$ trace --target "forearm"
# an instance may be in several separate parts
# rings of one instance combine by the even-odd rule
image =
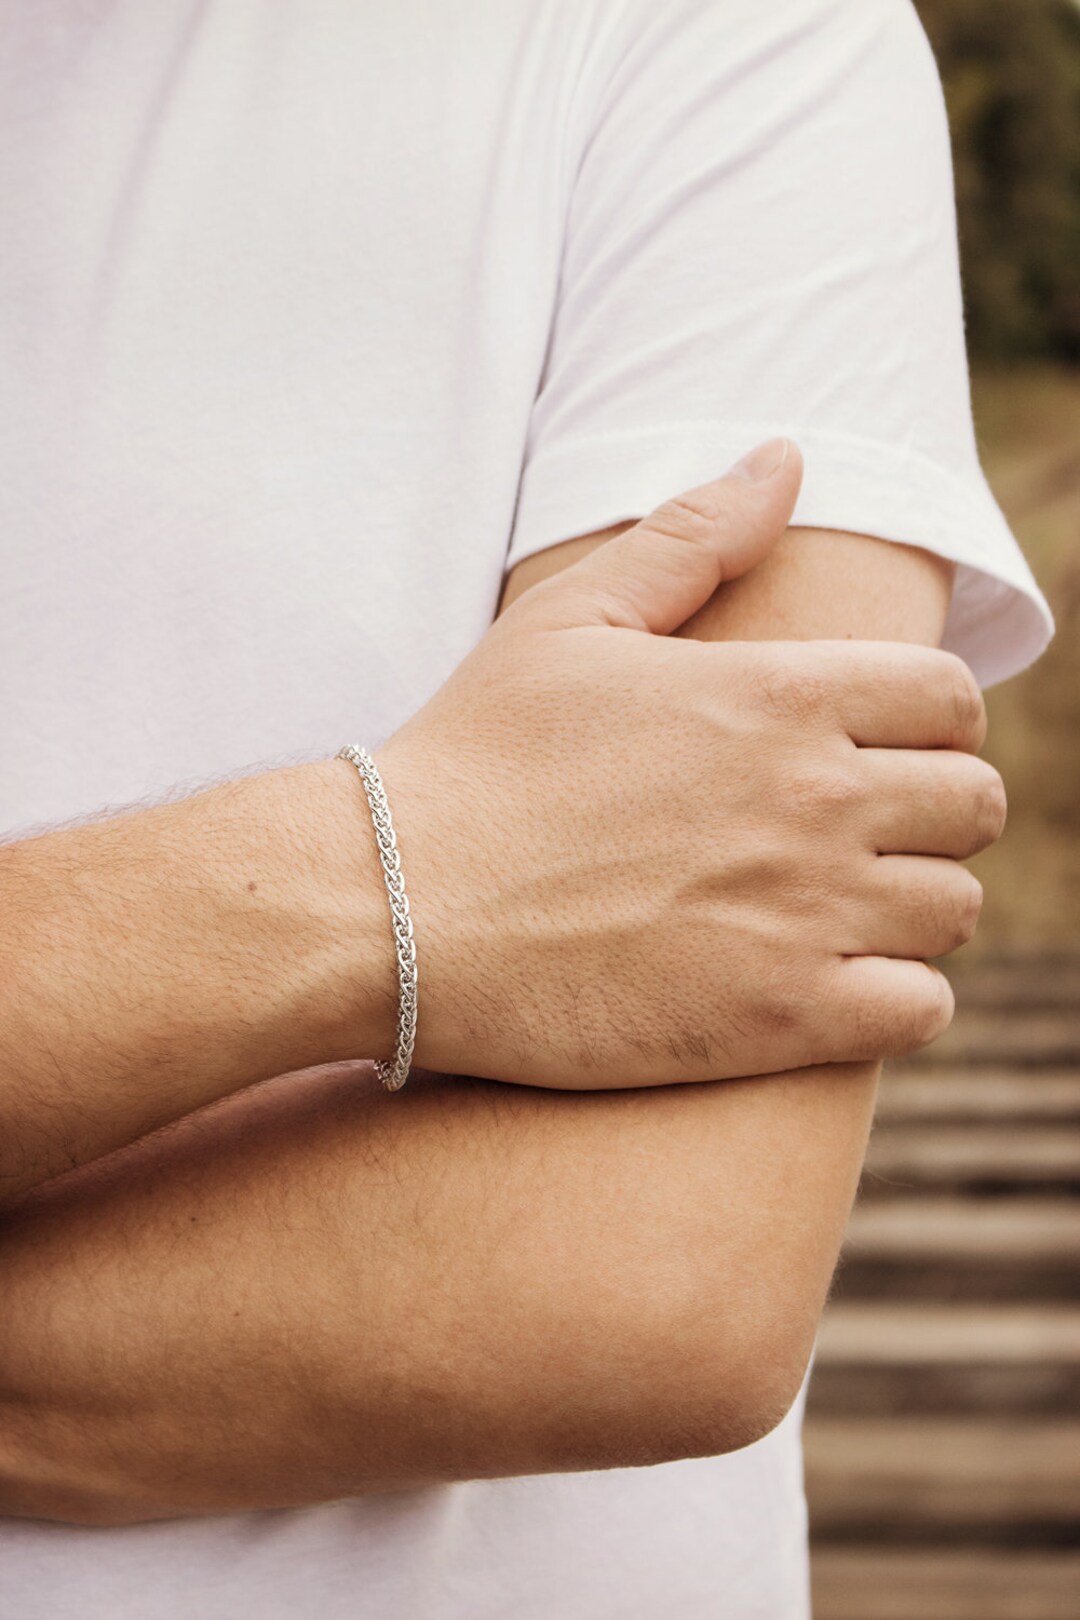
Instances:
[[[44,1193],[10,1223],[0,1247],[0,1295],[5,1299],[0,1357],[0,1511],[102,1522],[320,1500],[461,1478],[638,1464],[729,1449],[753,1440],[778,1420],[800,1382],[861,1160],[873,1085],[865,1070],[609,1094],[559,1094],[438,1078],[387,1098],[355,1069],[292,1077],[242,1095]]]
[[[896,699],[915,690],[932,741],[968,740],[982,713],[968,677],[932,661],[952,707],[928,686],[927,667],[875,669],[860,718],[852,659],[702,648],[624,632],[642,624],[706,638],[890,634],[889,611],[899,599],[914,608],[899,633],[921,638],[947,594],[929,559],[835,535],[856,553],[840,591],[820,564],[791,579],[790,546],[765,557],[794,501],[802,463],[784,444],[768,478],[754,482],[737,473],[659,511],[628,537],[518,606],[386,744],[421,929],[424,987],[416,1061],[437,1069],[551,1084],[646,1084],[737,1075],[905,1048],[942,1026],[948,991],[907,959],[951,948],[970,923],[978,894],[935,876],[932,904],[876,904],[889,873],[875,869],[869,839],[906,835],[877,815],[893,796],[854,762],[852,735],[894,736]],[[316,1062],[385,1052],[393,1029],[392,958],[374,846],[351,767],[335,760],[240,780],[185,802],[48,834],[0,850],[0,1200],[253,1081]],[[669,756],[670,790],[661,793],[639,766],[651,749],[627,718],[627,695],[639,690],[654,699],[641,724]],[[715,849],[703,812],[716,770],[729,787],[725,837]],[[838,793],[860,807],[828,845],[817,836],[819,815],[834,812]],[[730,1000],[727,1022],[695,1030],[702,998],[712,1025],[721,993]],[[816,680],[817,729],[806,724],[805,687]],[[719,579],[749,574],[700,611]],[[534,565],[554,571],[568,560],[557,547]],[[666,864],[654,856],[661,826],[670,848]],[[787,782],[802,770],[806,791],[792,798]],[[729,906],[707,904],[719,884]],[[477,797],[498,812],[477,818]]]
[[[306,1500],[444,1478],[650,1461],[740,1445],[777,1419],[799,1385],[860,1167],[872,1104],[874,1072],[865,1067],[630,1093],[573,1095],[443,1081],[387,1099],[357,1090],[353,1077],[293,1077],[239,1098],[47,1194],[14,1223],[0,1252],[0,1291],[7,1304],[1,1360],[5,1511],[109,1519]],[[794,536],[770,574],[717,597],[705,634],[765,635],[771,622],[817,634],[869,633],[936,640],[944,617],[948,581],[933,559],[843,536]],[[823,566],[836,547],[850,564],[843,593]]]
[[[0,850],[0,1201],[247,1084],[319,1061],[381,1055],[392,1046],[396,993],[388,912],[361,784],[347,762],[328,761],[242,778],[182,801],[44,834]]]

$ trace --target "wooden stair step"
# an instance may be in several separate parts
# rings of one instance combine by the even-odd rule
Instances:
[[[815,1620],[1075,1620],[1080,1610],[1080,1552],[1049,1549],[1025,1550],[923,1548],[899,1550],[888,1546],[847,1547],[826,1544],[816,1549],[812,1558],[813,1610]]]
[[[1075,1008],[1019,1008],[994,1004],[958,1014],[950,1028],[935,1042],[932,1050],[933,1062],[973,1065],[1029,1067],[1043,1065],[1080,1068],[1080,1015]]]
[[[833,1303],[826,1311],[819,1337],[810,1395],[811,1411],[817,1414],[881,1416],[903,1414],[1080,1414],[1080,1307],[1055,1304],[1040,1305],[932,1304],[912,1302]]]
[[[858,1364],[824,1363],[816,1368],[808,1407],[815,1416],[880,1418],[886,1416],[901,1417],[917,1413],[923,1416],[1041,1418],[1064,1414],[1080,1417],[1080,1365],[1066,1362],[1024,1362],[1019,1360],[996,1363],[874,1363]]]
[[[878,1128],[917,1121],[956,1121],[988,1119],[1022,1121],[1080,1121],[1080,1072],[1068,1068],[1029,1070],[1004,1068],[969,1070],[946,1066],[927,1066],[915,1070],[887,1067],[877,1107]]]
[[[925,1196],[870,1197],[859,1204],[852,1217],[836,1285],[837,1296],[845,1301],[904,1298],[922,1301],[1058,1300],[1063,1303],[1080,1300],[1080,1200],[1050,1196],[1031,1197]]]
[[[836,1303],[827,1308],[819,1335],[816,1360],[818,1365],[913,1365],[1030,1363],[1080,1365],[1080,1307],[1063,1305],[997,1306],[993,1305],[857,1304]]]
[[[1044,1419],[846,1418],[808,1414],[805,1430],[807,1485],[814,1534],[825,1539],[869,1534],[895,1543],[899,1534],[918,1534],[942,1541],[954,1538],[1048,1535],[1071,1538],[1080,1515],[1080,1420]]]
[[[1044,957],[1029,955],[1014,959],[988,959],[968,967],[959,959],[950,959],[944,966],[954,988],[960,1016],[987,1006],[1013,1008],[1019,1013],[1034,1009],[1080,1007],[1080,955]]]
[[[949,1258],[976,1261],[982,1258],[1022,1261],[1043,1258],[1060,1258],[1071,1262],[1080,1252],[1080,1200],[926,1197],[857,1205],[850,1222],[846,1250],[850,1255],[907,1260]]]
[[[1046,1125],[982,1122],[957,1124],[933,1122],[928,1124],[892,1124],[874,1131],[867,1159],[868,1184],[864,1190],[872,1192],[875,1179],[916,1185],[948,1182],[1045,1183],[1080,1185],[1080,1127],[1065,1123]]]

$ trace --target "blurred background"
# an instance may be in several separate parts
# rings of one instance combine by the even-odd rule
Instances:
[[[1037,667],[989,694],[989,756],[1006,777],[1010,822],[1001,844],[974,864],[987,895],[980,935],[947,967],[959,1000],[954,1028],[929,1054],[887,1072],[866,1174],[819,1346],[806,1429],[816,1620],[1077,1620],[1080,1614],[1080,9],[1078,0],[915,0],[942,69],[952,131],[976,420],[986,471],[1056,613],[1057,639]]]

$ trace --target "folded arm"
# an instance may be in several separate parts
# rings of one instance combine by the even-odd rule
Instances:
[[[987,820],[970,809],[984,795],[992,823],[995,773],[966,754],[981,734],[982,701],[959,660],[887,647],[703,645],[666,635],[689,620],[708,636],[716,584],[752,570],[782,537],[798,491],[802,460],[785,440],[763,448],[765,477],[740,470],[673,501],[571,569],[566,547],[524,563],[514,578],[558,571],[513,606],[379,752],[405,857],[424,981],[415,1060],[421,1068],[560,1087],[644,1085],[737,1076],[911,1049],[944,1027],[950,1008],[947,985],[917,960],[951,948],[978,901],[978,885],[953,862],[922,857],[971,853]],[[361,786],[351,765],[333,760],[242,778],[184,801],[54,831],[0,848],[0,1203],[250,1083],[313,1064],[385,1054],[392,1045],[396,998],[385,895]],[[858,602],[847,589],[848,612],[821,622],[858,627]],[[930,567],[894,552],[886,570]],[[773,626],[798,631],[803,605]],[[730,635],[736,593],[720,611]],[[801,605],[804,584],[784,588]]]
[[[9,1218],[0,1241],[0,1511],[103,1523],[313,1501],[461,1478],[640,1464],[737,1448],[768,1431],[800,1385],[861,1165],[876,1079],[874,1065],[852,1065],[744,1081],[574,1095],[434,1076],[386,1098],[354,1067],[290,1076],[232,1098],[38,1194]],[[946,565],[898,546],[806,531],[791,536],[765,566],[720,594],[687,630],[712,637],[878,636],[936,641],[949,595]],[[570,560],[593,541],[579,539],[519,565],[519,579]]]

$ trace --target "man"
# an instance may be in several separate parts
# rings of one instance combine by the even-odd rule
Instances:
[[[929,1038],[948,1015],[947,992],[923,962],[968,934],[978,895],[956,862],[996,834],[1001,812],[970,683],[953,660],[924,650],[943,638],[986,681],[1021,667],[1046,641],[1046,609],[982,480],[971,434],[944,120],[925,41],[901,0],[627,4],[139,7],[8,8],[3,157],[8,228],[4,696],[4,1172],[11,1210],[1,1248],[0,1598],[18,1616],[86,1615],[799,1616],[807,1609],[796,1397],[861,1161],[878,1057]],[[346,1060],[389,1054],[395,1001],[389,925],[360,784],[335,749],[354,738],[378,746],[417,926],[420,1075],[384,1097]],[[925,645],[794,647],[812,637]],[[710,483],[757,441],[770,441],[736,476]],[[137,800],[134,814],[85,823],[88,812]]]

